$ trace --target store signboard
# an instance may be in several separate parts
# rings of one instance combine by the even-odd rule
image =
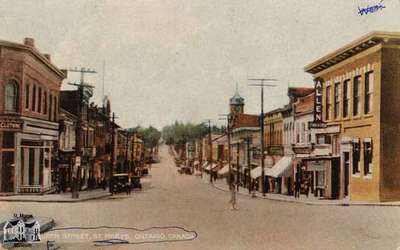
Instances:
[[[23,122],[22,120],[9,118],[0,118],[0,130],[9,130],[20,131],[22,130]]]
[[[327,124],[322,120],[323,111],[322,113],[322,102],[323,94],[322,83],[322,79],[318,78],[317,77],[314,81],[315,85],[315,89],[314,106],[314,121],[309,123],[308,125],[309,129],[326,128]]]

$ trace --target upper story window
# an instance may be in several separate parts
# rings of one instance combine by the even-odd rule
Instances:
[[[30,86],[28,82],[25,87],[25,109],[29,109],[30,99]]]
[[[326,107],[325,112],[325,119],[328,120],[330,119],[331,101],[331,87],[329,86],[327,86],[326,91],[326,104],[325,109]]]
[[[52,120],[52,114],[53,114],[52,112],[53,98],[51,94],[49,94],[49,120]]]
[[[5,111],[8,112],[17,112],[18,110],[18,99],[19,94],[18,87],[18,83],[14,80],[10,80],[6,83],[5,88]]]
[[[366,114],[371,113],[372,109],[373,99],[373,85],[374,75],[372,71],[371,72],[367,72],[365,76],[365,96],[364,109],[364,113]]]
[[[36,85],[33,85],[32,96],[32,111],[35,111],[36,109]]]
[[[43,113],[46,114],[47,114],[47,107],[48,109],[47,104],[47,91],[44,91],[44,97],[43,95],[44,101],[43,106],[44,110]]]
[[[349,113],[349,107],[350,97],[349,90],[350,90],[349,86],[350,80],[345,80],[343,84],[343,118],[344,118],[348,117]]]
[[[340,97],[340,83],[335,83],[334,90],[334,118],[338,118],[339,117]]]
[[[360,114],[360,109],[361,101],[360,103],[361,85],[361,78],[360,76],[356,76],[354,79],[353,92],[353,116],[356,116]]]
[[[37,110],[40,114],[42,111],[42,90],[39,86],[38,91],[38,110]]]

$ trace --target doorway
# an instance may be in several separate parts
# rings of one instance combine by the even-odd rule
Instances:
[[[347,197],[349,194],[349,178],[350,160],[350,154],[349,152],[345,152],[343,153],[344,165],[344,197]]]

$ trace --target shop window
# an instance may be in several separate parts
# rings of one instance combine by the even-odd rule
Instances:
[[[30,85],[27,83],[25,87],[25,109],[29,109],[30,99]]]
[[[373,80],[374,76],[373,72],[367,72],[365,76],[365,96],[364,109],[364,113],[367,114],[371,112],[372,111],[373,97]]]
[[[361,78],[360,76],[356,76],[354,79],[353,92],[353,116],[358,116],[360,113],[360,103],[361,81],[360,83]]]
[[[326,89],[326,97],[325,114],[325,119],[328,120],[330,119],[331,101],[331,88],[329,85]]]
[[[334,118],[338,118],[339,116],[340,99],[340,83],[335,83],[334,91],[334,95],[335,99],[334,100]]]
[[[18,84],[15,80],[11,80],[7,82],[5,86],[5,111],[8,112],[17,112],[18,110]]]
[[[360,171],[359,167],[360,155],[360,143],[359,139],[357,139],[353,141],[352,158],[352,173],[354,174],[358,174]]]
[[[4,131],[3,134],[2,148],[5,149],[13,149],[14,147],[15,142],[14,137],[15,133],[10,131]]]
[[[29,148],[29,160],[28,177],[29,179],[28,184],[30,185],[34,185],[35,167],[35,149],[33,148]]]
[[[350,99],[349,90],[349,86],[350,80],[345,80],[343,84],[343,117],[344,118],[348,117],[349,111],[349,103]]]
[[[372,139],[370,138],[365,138],[364,141],[364,175],[368,175],[372,173],[372,162],[373,154]]]

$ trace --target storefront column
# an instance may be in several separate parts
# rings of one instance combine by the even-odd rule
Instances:
[[[34,185],[39,185],[39,173],[40,169],[39,171],[40,157],[40,150],[39,148],[35,148],[34,151],[35,156],[34,171]]]
[[[23,181],[22,185],[29,185],[29,148],[21,147],[22,152],[24,161],[24,166],[22,166],[24,170],[23,173]]]

